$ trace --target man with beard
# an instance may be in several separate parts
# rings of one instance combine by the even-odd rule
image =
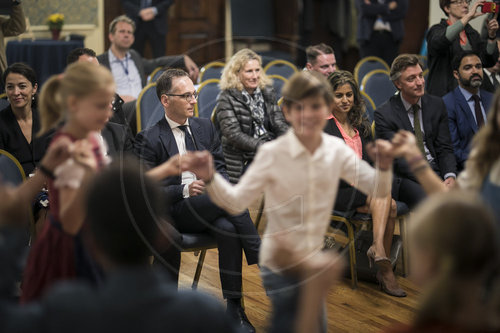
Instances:
[[[485,123],[487,119],[487,114],[490,104],[492,98],[492,94],[479,88],[483,81],[483,70],[481,61],[478,55],[471,51],[464,51],[455,56],[452,62],[453,74],[458,83],[457,87],[443,97],[448,113],[450,134],[454,148],[454,152],[457,162],[458,171],[462,170],[469,154],[469,145],[472,138],[475,134]]]
[[[456,161],[453,151],[448,124],[448,117],[445,106],[441,98],[425,93],[425,81],[419,58],[413,54],[401,54],[392,62],[390,77],[399,92],[378,108],[375,112],[375,120],[376,134],[378,138],[389,140],[401,129],[414,133],[420,150],[432,168],[444,181],[447,186],[453,186],[456,178]],[[420,171],[413,166],[418,165],[419,160],[407,162],[401,159],[396,159],[394,163],[394,171],[395,177],[393,185],[393,198],[406,203],[411,209],[425,197],[425,193],[413,174]]]

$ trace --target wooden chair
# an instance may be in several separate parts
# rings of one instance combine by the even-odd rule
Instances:
[[[297,67],[295,65],[288,61],[280,59],[279,59],[269,62],[263,69],[267,76],[268,75],[279,75],[287,79],[292,75],[298,71]]]
[[[214,61],[207,64],[200,69],[200,71],[198,81],[199,84],[203,83],[205,80],[214,79],[220,79],[222,74],[223,68],[225,67],[225,63],[223,62],[218,61]]]
[[[378,57],[374,56],[369,56],[360,60],[356,65],[354,71],[354,77],[358,85],[363,80],[364,76],[373,70],[379,69],[383,70],[390,71],[390,69],[386,62],[382,59]]]

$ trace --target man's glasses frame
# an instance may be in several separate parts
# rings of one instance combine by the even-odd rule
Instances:
[[[195,91],[194,93],[176,94],[164,93],[163,95],[169,96],[173,96],[182,97],[188,102],[189,102],[193,99],[197,101],[199,96]]]

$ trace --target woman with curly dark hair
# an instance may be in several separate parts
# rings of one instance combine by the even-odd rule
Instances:
[[[406,296],[405,292],[401,289],[393,273],[391,262],[389,258],[397,211],[395,202],[390,196],[378,199],[368,197],[346,182],[340,181],[338,193],[334,210],[355,214],[355,212],[368,213],[372,214],[373,228],[373,243],[367,253],[370,263],[375,263],[378,269],[377,278],[383,290],[390,295],[400,297]],[[344,140],[347,145],[353,149],[360,158],[372,163],[365,150],[366,144],[373,140],[370,129],[370,125],[366,116],[364,103],[353,75],[347,71],[336,71],[330,75],[328,79],[333,89],[334,97],[331,116],[325,128],[325,132]]]

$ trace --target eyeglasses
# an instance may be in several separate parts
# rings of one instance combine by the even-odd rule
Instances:
[[[189,102],[193,99],[196,101],[198,98],[198,94],[195,92],[191,93],[179,94],[170,94],[166,93],[163,95],[172,96],[182,97],[188,102]]]
[[[454,1],[450,1],[450,4],[454,4],[461,5],[465,4],[470,5],[470,4],[472,0],[456,0]]]

